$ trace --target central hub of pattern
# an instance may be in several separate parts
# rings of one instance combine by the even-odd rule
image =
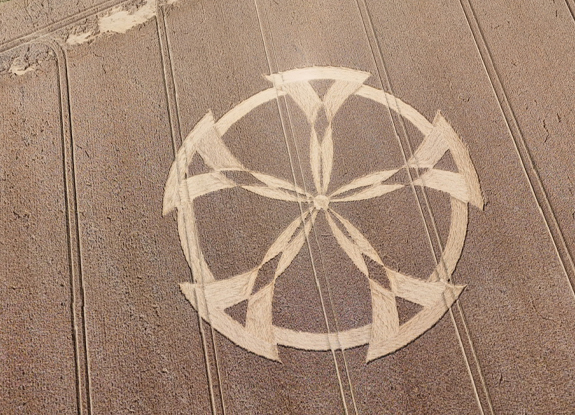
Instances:
[[[314,199],[314,205],[316,209],[321,210],[327,210],[328,208],[329,203],[330,199],[325,195],[317,195]]]

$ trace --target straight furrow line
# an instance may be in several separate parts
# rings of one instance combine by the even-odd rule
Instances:
[[[483,377],[481,367],[476,355],[472,340],[466,325],[462,307],[458,301],[456,305],[461,318],[458,323],[452,310],[449,310],[450,317],[455,328],[463,359],[466,366],[480,413],[484,415],[486,406],[493,415],[493,410],[490,395]],[[393,95],[392,85],[379,42],[373,24],[370,12],[365,0],[355,0],[372,53],[378,76],[382,86]],[[425,190],[421,190],[422,196],[414,189],[415,196],[425,227],[433,255],[436,262],[442,258],[441,254],[443,248],[435,220]],[[408,132],[401,114],[396,118],[390,114],[395,133],[406,162],[413,154]],[[410,172],[408,172],[412,188],[413,182]],[[481,386],[481,388],[477,387],[476,375]],[[396,122],[401,126],[401,134],[397,127]],[[441,251],[436,252],[436,243]],[[470,357],[474,360],[474,366],[470,362]],[[463,335],[459,326],[463,327]]]
[[[535,199],[538,208],[552,241],[553,246],[569,284],[571,292],[575,297],[575,267],[572,254],[567,244],[550,202],[543,184],[525,140],[524,135],[511,105],[497,69],[494,63],[492,55],[474,9],[469,0],[459,0],[485,71],[497,101],[521,164],[522,169],[527,179],[531,191]]]
[[[565,0],[565,3],[568,9],[572,19],[575,23],[575,2],[572,0]]]
[[[32,42],[73,24],[77,23],[87,18],[102,12],[124,4],[129,2],[131,0],[110,0],[87,9],[86,10],[60,20],[35,31],[0,44],[0,54],[9,51],[26,43]]]
[[[276,101],[289,160],[293,181],[298,186],[298,181],[296,177],[295,158],[297,157],[298,161],[298,166],[301,172],[302,166],[298,156],[294,156],[290,148],[290,140],[294,145],[297,154],[297,147],[294,136],[293,125],[286,98],[278,95]],[[277,73],[279,69],[277,63],[276,49],[274,48],[273,38],[267,17],[258,4],[258,0],[254,0],[254,4],[259,25],[262,42],[264,49],[270,75]],[[331,331],[331,327],[327,312],[327,306],[321,286],[313,253],[311,247],[309,236],[305,234],[306,242],[311,260],[311,264],[323,314],[327,332],[329,337]],[[338,361],[335,348],[332,344],[330,349],[338,382],[339,390],[345,415],[349,415],[349,412],[344,385],[342,379],[342,370]],[[302,221],[304,220],[304,213],[301,201],[298,201],[299,208]],[[353,392],[353,389],[348,373],[349,386]],[[354,400],[353,405],[355,413],[357,414],[357,408]],[[303,186],[305,191],[307,191],[304,181]],[[275,82],[273,86],[277,89]]]
[[[68,238],[68,249],[71,285],[72,333],[74,342],[76,373],[78,414],[92,415],[92,406],[90,368],[86,319],[86,303],[83,277],[82,252],[79,223],[73,136],[68,72],[66,56],[64,51],[54,42],[47,43],[57,56],[60,99],[63,163],[65,186],[65,197]]]
[[[177,161],[177,152],[182,143],[182,136],[180,126],[178,105],[176,96],[177,92],[174,79],[173,68],[169,46],[164,11],[162,7],[158,7],[158,12],[156,18],[158,38],[163,69],[164,86],[168,108],[167,109],[168,116],[171,132],[173,153]],[[212,332],[211,342],[208,342],[207,335],[202,318],[198,312],[198,321],[205,363],[205,366],[212,414],[215,415],[220,412],[218,402],[214,388],[214,376],[210,357],[212,351],[217,362],[217,356],[214,349],[210,350],[209,344],[215,347],[214,333]],[[225,415],[223,400],[223,392],[220,387],[220,399],[222,411]],[[189,241],[187,246],[190,246]]]

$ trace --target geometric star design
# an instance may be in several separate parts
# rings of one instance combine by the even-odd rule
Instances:
[[[450,280],[463,248],[467,227],[469,204],[481,209],[483,204],[478,178],[466,148],[453,129],[439,112],[431,123],[413,108],[390,94],[363,84],[370,74],[345,68],[313,67],[288,71],[268,76],[273,86],[245,100],[216,121],[210,111],[200,120],[184,141],[171,168],[165,188],[164,215],[177,208],[180,241],[195,281],[181,283],[182,292],[203,319],[215,329],[238,345],[256,354],[279,361],[278,345],[308,350],[344,349],[369,344],[367,361],[389,354],[406,345],[433,326],[456,300],[465,287],[452,284]],[[274,325],[272,307],[276,282],[299,254],[319,215],[325,218],[333,236],[347,257],[369,282],[372,312],[371,323],[348,330],[328,333],[301,332]],[[338,205],[383,196],[406,186],[421,186],[445,193],[450,197],[451,222],[447,241],[438,264],[426,281],[393,270],[385,265],[377,251],[357,227],[338,212]],[[301,214],[294,218],[262,255],[259,265],[240,274],[221,280],[215,279],[201,251],[194,210],[194,200],[207,194],[237,187],[259,196],[299,204]],[[404,165],[371,173],[353,180],[337,189],[330,190],[334,148],[332,122],[343,103],[352,95],[371,100],[392,110],[413,124],[424,136],[422,143]],[[286,95],[292,98],[305,115],[310,127],[309,154],[314,190],[310,192],[290,182],[265,173],[247,169],[232,153],[221,138],[231,126],[255,108]],[[397,297],[418,304],[422,310],[400,325],[396,301]],[[255,282],[261,267],[277,258],[272,280],[254,292]],[[389,282],[387,289],[370,276],[365,258],[369,258],[384,270]],[[247,300],[246,324],[241,324],[226,313],[226,309]],[[424,171],[410,183],[398,183],[390,180],[399,172],[410,167]],[[197,153],[209,168],[209,172],[188,176],[188,165]],[[448,151],[451,155],[459,171],[453,172],[436,168],[436,164]],[[250,174],[257,184],[238,184],[224,173],[232,171]],[[332,84],[321,99],[310,83],[314,80],[332,80]],[[319,118],[325,121],[320,129]]]

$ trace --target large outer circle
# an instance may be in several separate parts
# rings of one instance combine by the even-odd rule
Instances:
[[[327,333],[299,332],[285,328],[274,326],[274,333],[277,344],[294,348],[319,351],[328,350],[335,344],[338,349],[347,349],[370,343],[371,323],[360,327],[346,331]],[[439,261],[427,281],[442,281],[447,283],[461,254],[466,233],[468,214],[467,204],[450,195],[451,209],[451,223],[447,241]],[[433,124],[411,106],[392,95],[367,85],[362,85],[354,94],[385,106],[410,122],[425,136],[433,129]],[[388,354],[418,337],[440,318],[457,297],[447,296],[444,306],[426,308],[410,320],[401,326],[398,333],[390,342]],[[255,94],[242,102],[222,116],[214,125],[220,137],[224,135],[231,126],[257,107],[287,94],[277,87],[273,87]],[[349,81],[349,75],[359,72],[344,68],[331,68],[313,67],[302,76],[300,71],[297,81],[324,79]],[[211,323],[208,313],[202,312],[202,307],[196,307],[206,322]],[[233,339],[233,333],[215,326],[223,334]],[[179,228],[184,226],[179,220]],[[184,229],[180,229],[181,234]]]

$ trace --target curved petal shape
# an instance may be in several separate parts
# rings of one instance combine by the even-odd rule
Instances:
[[[356,266],[364,275],[368,276],[369,272],[366,264],[362,256],[361,249],[341,231],[328,212],[326,212],[326,218],[335,238],[340,246],[349,257]]]
[[[331,199],[332,202],[347,202],[363,200],[374,198],[390,193],[406,186],[402,184],[384,185],[386,184],[379,184],[367,188],[358,192],[345,197]]]
[[[332,197],[352,190],[364,187],[371,186],[382,183],[389,178],[399,171],[399,168],[394,170],[389,170],[372,173],[354,180],[348,184],[341,187],[329,195]]]

